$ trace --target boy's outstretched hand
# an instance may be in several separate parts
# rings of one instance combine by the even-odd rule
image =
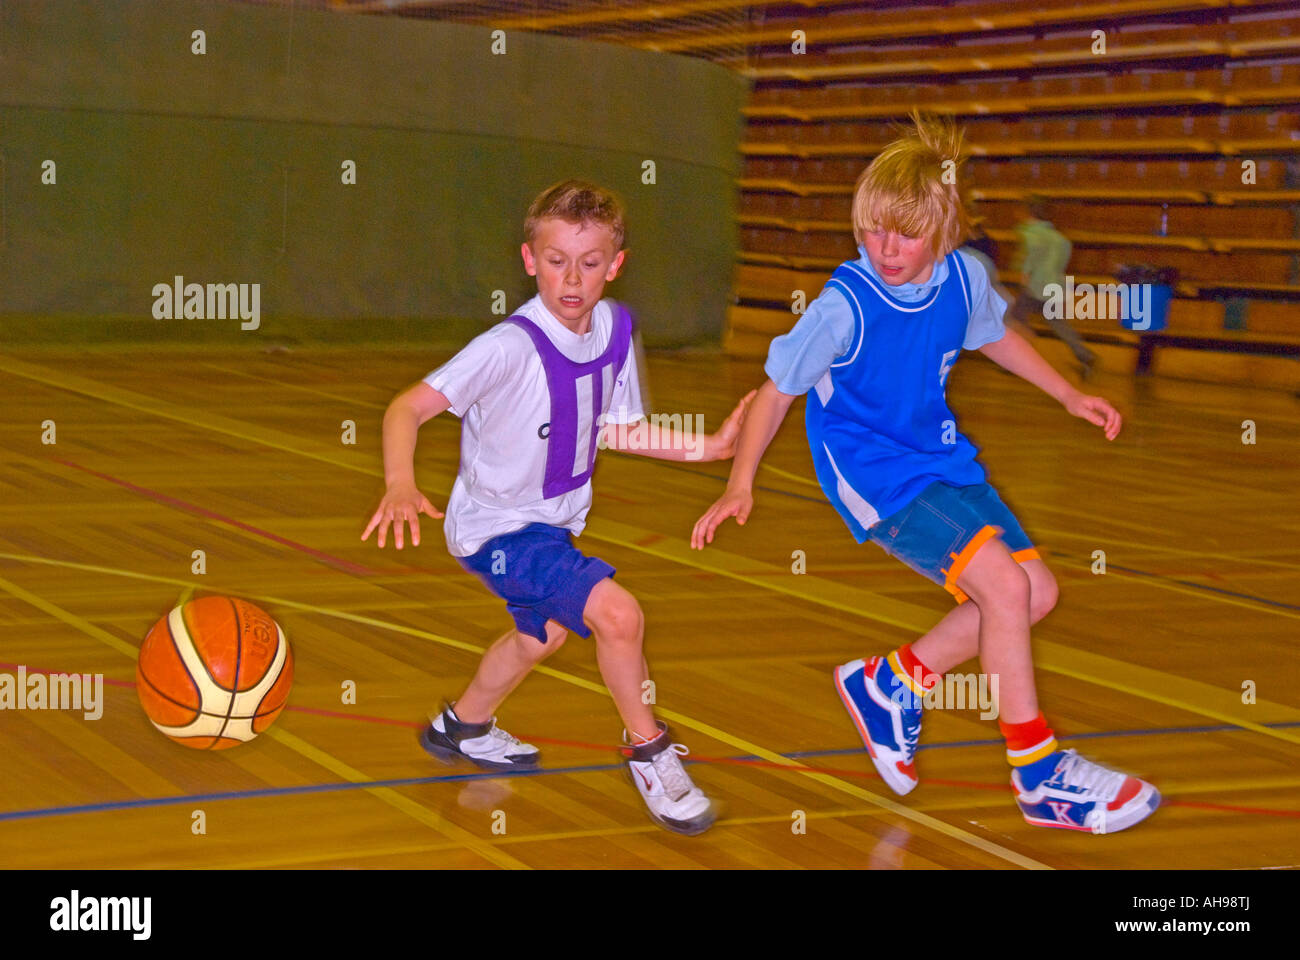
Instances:
[[[727,489],[724,493],[697,521],[692,532],[691,545],[693,549],[703,549],[706,543],[712,543],[715,530],[726,518],[734,516],[738,525],[744,525],[753,506],[753,496],[749,491]]]
[[[710,439],[711,446],[709,460],[729,459],[734,456],[737,443],[746,414],[758,390],[752,390],[744,396]]]
[[[428,499],[412,484],[400,484],[388,489],[361,537],[364,542],[373,530],[378,527],[377,545],[381,549],[385,546],[388,527],[392,524],[396,549],[401,550],[404,545],[404,521],[410,525],[412,546],[418,546],[420,542],[420,532],[418,516],[421,512],[432,518],[441,518],[445,515],[436,509]]]
[[[1104,398],[1097,396],[1090,396],[1077,392],[1064,403],[1065,409],[1070,413],[1104,429],[1107,440],[1114,440],[1121,430],[1122,418],[1118,411]]]

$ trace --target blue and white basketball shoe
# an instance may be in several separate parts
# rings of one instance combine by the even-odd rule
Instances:
[[[1159,806],[1161,796],[1152,784],[1084,759],[1073,748],[1054,753],[1031,765],[1013,770],[1011,780],[1022,815],[1030,824],[1104,834],[1123,830],[1145,819]]]
[[[918,781],[914,766],[914,759],[919,739],[922,712],[918,697],[899,684],[883,657],[873,657],[865,661],[860,659],[837,667],[834,676],[837,690],[873,760],[874,765],[887,785],[901,796],[916,788]]]

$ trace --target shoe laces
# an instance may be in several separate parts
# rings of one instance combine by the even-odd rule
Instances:
[[[1124,773],[1112,770],[1082,757],[1073,749],[1068,749],[1051,777],[1063,786],[1075,787],[1086,794],[1109,800],[1115,796],[1126,777]]]
[[[688,755],[689,749],[681,744],[673,744],[653,757],[650,762],[659,777],[665,792],[671,800],[679,800],[693,789],[693,784],[681,763],[680,757]]]
[[[901,722],[903,737],[902,747],[906,760],[910,763],[914,757],[918,747],[921,724],[921,710],[902,709]]]
[[[494,717],[488,735],[497,739],[503,740],[512,745],[522,745],[522,742],[512,735],[497,726]]]

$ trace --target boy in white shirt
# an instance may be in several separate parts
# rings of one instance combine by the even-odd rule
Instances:
[[[381,549],[391,523],[397,549],[403,548],[403,523],[409,523],[412,545],[419,545],[419,512],[438,519],[443,516],[415,486],[413,460],[418,426],[446,409],[463,419],[460,466],[447,508],[444,531],[450,552],[506,603],[516,625],[486,652],[472,681],[459,699],[445,707],[421,736],[426,750],[448,763],[459,755],[486,769],[528,769],[539,765],[539,751],[496,727],[494,712],[534,665],[557,650],[571,630],[586,638],[595,632],[597,663],[625,726],[623,754],[653,821],[670,830],[694,835],[708,828],[716,817],[714,806],[681,766],[685,752],[641,698],[649,669],[642,652],[644,618],[635,597],[613,581],[614,567],[578,551],[571,539],[582,532],[592,496],[590,479],[598,445],[673,460],[731,458],[751,392],[715,433],[696,443],[669,429],[651,430],[641,406],[630,314],[619,304],[601,299],[604,285],[616,277],[624,259],[624,211],[616,196],[591,183],[567,180],[543,191],[529,209],[521,252],[527,274],[537,277],[539,295],[392,401],[384,417],[383,443],[387,491],[361,538],[377,529]]]

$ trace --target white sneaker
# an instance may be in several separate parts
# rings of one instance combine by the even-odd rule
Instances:
[[[702,833],[712,825],[717,815],[713,802],[693,783],[679,759],[690,752],[684,745],[673,743],[666,724],[657,720],[660,733],[654,740],[637,746],[625,745],[621,751],[627,759],[628,775],[642,796],[651,819],[665,829],[690,836]],[[628,744],[626,730],[623,743]]]
[[[463,723],[456,716],[451,706],[444,704],[443,709],[421,733],[421,743],[427,751],[443,762],[450,764],[458,757],[466,759],[483,768],[496,770],[535,769],[540,765],[540,751],[533,745],[524,743],[496,726],[495,718],[476,724]]]

